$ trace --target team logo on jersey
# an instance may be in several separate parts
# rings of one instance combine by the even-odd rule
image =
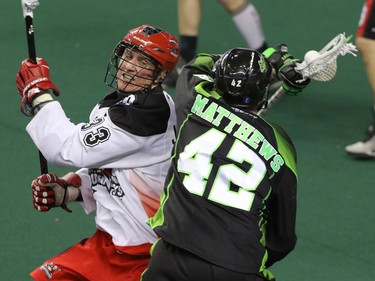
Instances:
[[[122,198],[125,194],[119,183],[117,177],[111,174],[106,173],[105,170],[101,169],[90,169],[89,172],[93,194],[97,191],[98,187],[102,186],[105,187],[109,194],[116,197]]]
[[[128,106],[129,105],[133,104],[136,100],[136,96],[132,94],[128,96],[121,100],[120,103]]]
[[[61,272],[62,270],[56,265],[52,262],[48,262],[50,263],[43,264],[39,269],[43,271],[46,275],[48,279],[52,279],[53,278],[53,274],[57,271],[57,272]]]

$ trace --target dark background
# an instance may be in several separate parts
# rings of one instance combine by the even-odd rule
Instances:
[[[279,281],[314,281],[318,280],[331,281],[374,280],[375,271],[374,252],[374,178],[375,161],[356,161],[345,154],[344,146],[362,138],[370,117],[371,95],[361,57],[347,56],[339,59],[337,76],[328,83],[312,82],[300,97],[286,97],[268,113],[267,118],[283,126],[295,142],[299,157],[298,218],[297,232],[299,239],[296,249],[285,259],[271,268]],[[31,202],[30,182],[40,173],[37,150],[24,129],[29,119],[19,112],[20,99],[16,92],[15,76],[20,63],[27,55],[24,21],[20,1],[5,0],[0,3],[0,75],[1,97],[0,108],[1,156],[0,213],[0,279],[10,281],[29,280],[28,273],[48,258],[95,232],[94,215],[86,216],[79,205],[70,204],[74,212],[70,215],[58,208],[46,213],[39,213],[33,209]],[[114,47],[130,28],[146,23],[157,25],[177,35],[177,2],[170,0],[119,1],[73,0],[69,1],[43,0],[34,13],[34,19],[37,55],[46,59],[50,65],[52,79],[62,93],[59,99],[73,123],[85,122],[92,107],[109,89],[103,82],[107,61]],[[299,0],[281,1],[271,0],[267,1],[253,0],[260,14],[269,45],[274,46],[285,42],[295,56],[302,58],[305,52],[311,49],[320,49],[334,36],[342,32],[355,35],[363,1],[326,0],[322,1],[303,1]],[[199,51],[221,53],[232,47],[246,47],[245,43],[229,17],[216,1],[205,0],[199,45]],[[61,175],[70,170],[50,165],[50,170]],[[173,96],[174,89],[168,89]]]

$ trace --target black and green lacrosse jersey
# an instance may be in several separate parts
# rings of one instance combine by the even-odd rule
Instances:
[[[212,91],[212,81],[203,81],[195,86],[190,99],[186,99],[184,105],[185,119],[181,121],[178,138],[173,151],[172,162],[161,198],[161,206],[150,222],[156,233],[167,242],[191,252],[212,263],[236,271],[246,273],[257,273],[287,255],[295,247],[296,195],[297,174],[295,149],[287,134],[279,127],[257,116],[230,107],[216,92]],[[192,71],[187,68],[183,71]]]

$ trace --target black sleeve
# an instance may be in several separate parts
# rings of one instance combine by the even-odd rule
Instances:
[[[185,105],[193,96],[193,89],[196,83],[196,82],[193,75],[195,73],[191,70],[194,70],[189,66],[191,65],[186,65],[182,70],[177,80],[176,85],[175,91],[176,95],[176,111],[178,116],[180,115]]]
[[[184,66],[177,80],[175,92],[176,94],[176,103],[177,123],[181,124],[185,117],[184,110],[185,106],[194,96],[194,87],[199,83],[204,80],[208,79],[213,78],[212,68],[215,62],[220,56],[216,55],[207,54],[201,53],[203,54],[198,54],[198,56]],[[206,79],[202,78],[206,75]]]
[[[268,252],[268,259],[265,265],[268,267],[287,256],[295,247],[297,239],[295,232],[296,216],[296,183],[295,178],[291,171],[287,169],[284,173],[285,173],[280,180],[287,183],[273,189],[271,197],[268,203],[268,222],[266,228],[266,248]]]
[[[275,124],[271,124],[275,132],[279,136],[277,142],[278,149],[283,146],[283,154],[284,159],[289,159],[289,164],[284,165],[283,169],[276,176],[271,179],[272,193],[267,203],[268,217],[268,222],[266,226],[266,248],[268,252],[268,259],[265,265],[268,267],[287,256],[295,247],[297,239],[295,231],[297,204],[297,168],[290,168],[297,163],[297,156],[295,148],[291,140],[285,131],[280,127]]]

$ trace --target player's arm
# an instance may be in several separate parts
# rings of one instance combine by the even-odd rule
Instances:
[[[197,55],[197,57],[191,62],[190,66],[195,74],[201,74],[201,75],[205,74],[211,77],[212,78],[214,78],[214,73],[213,69],[216,62],[220,57],[221,56],[217,54],[213,54],[201,53]]]
[[[175,91],[176,95],[176,109],[178,124],[179,124],[186,118],[184,113],[185,107],[194,96],[194,87],[199,83],[203,81],[213,81],[214,77],[213,70],[214,65],[220,56],[203,53],[197,55],[194,59],[184,66],[177,80],[176,85]]]
[[[56,101],[48,104],[39,112],[35,116],[29,123],[26,128],[28,133],[37,147],[43,154],[47,158],[48,162],[58,166],[83,167],[100,167],[105,168],[109,165],[120,165],[125,168],[129,168],[134,166],[134,161],[140,162],[149,160],[150,158],[146,156],[140,160],[136,160],[136,155],[140,156],[142,152],[146,153],[148,138],[135,135],[120,128],[112,121],[108,115],[95,119],[88,123],[84,123],[74,124],[69,120],[60,104]]]
[[[45,60],[38,58],[38,64],[34,64],[28,60],[23,61],[18,71],[16,79],[17,89],[18,93],[22,96],[21,106],[21,110],[26,116],[34,117],[27,126],[27,131],[35,144],[49,162],[58,165],[80,167],[102,167],[118,159],[122,158],[132,151],[142,149],[144,142],[142,138],[136,138],[131,134],[119,130],[111,121],[104,118],[87,124],[73,124],[66,115],[60,104],[52,99],[52,94],[59,95],[59,90],[52,84],[49,74],[49,66]],[[127,143],[126,149],[125,151],[123,143]],[[130,161],[134,161],[134,159],[129,159],[129,166],[131,166]],[[107,150],[103,147],[111,147]]]
[[[297,239],[295,229],[296,222],[297,192],[297,183],[298,179],[297,164],[297,156],[295,148],[291,140],[284,130],[277,125],[272,124],[278,142],[277,147],[283,147],[280,153],[285,162],[282,168],[271,180],[272,192],[267,204],[268,216],[266,228],[266,248],[268,252],[268,259],[265,265],[268,267],[287,256],[295,247]]]
[[[296,220],[296,208],[297,204],[296,200],[297,186],[297,178],[290,168],[285,168],[286,169],[282,174],[281,179],[278,175],[274,178],[275,182],[272,184],[273,188],[269,201],[267,205],[268,211],[268,222],[266,228],[266,247],[268,254],[268,259],[265,265],[268,267],[287,256],[295,247],[297,239],[295,230]]]
[[[296,217],[296,183],[291,176],[290,181],[279,188],[280,191],[274,190],[269,202],[269,216],[266,228],[266,247],[268,254],[266,265],[268,267],[287,256],[295,247],[297,239],[295,231]],[[287,182],[286,177],[282,181]]]

